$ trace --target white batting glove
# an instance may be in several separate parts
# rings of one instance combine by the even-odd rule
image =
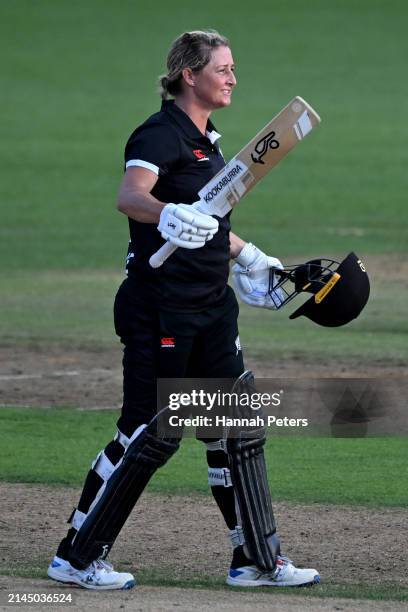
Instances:
[[[180,247],[191,249],[201,248],[207,241],[211,240],[218,230],[219,224],[215,218],[196,209],[201,202],[197,202],[192,205],[170,203],[165,205],[161,213],[158,229],[164,239]]]
[[[251,243],[246,243],[242,250],[234,261],[238,262],[232,267],[232,281],[234,288],[242,301],[252,306],[273,309],[277,309],[285,298],[282,290],[272,291],[272,297],[269,293],[270,273],[270,269],[283,269],[283,266],[279,259],[267,255]],[[272,287],[276,285],[278,281],[274,275],[272,281]]]

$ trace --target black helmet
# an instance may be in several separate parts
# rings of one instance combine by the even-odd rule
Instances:
[[[355,253],[351,252],[341,263],[330,259],[314,259],[301,265],[289,266],[281,270],[271,270],[269,293],[274,301],[276,295],[280,296],[276,307],[281,308],[301,292],[313,293],[312,297],[289,316],[291,320],[303,315],[319,325],[333,327],[344,325],[359,315],[368,300],[370,289],[369,279],[364,265]],[[285,286],[290,280],[294,285],[294,290],[290,291]]]

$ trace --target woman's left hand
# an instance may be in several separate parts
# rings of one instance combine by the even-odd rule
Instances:
[[[273,288],[277,283],[279,279],[275,279],[274,269],[283,269],[283,266],[279,259],[267,255],[251,243],[247,243],[234,261],[238,262],[232,268],[232,281],[234,288],[242,301],[252,306],[273,309],[277,309],[285,298],[279,289],[274,292]]]

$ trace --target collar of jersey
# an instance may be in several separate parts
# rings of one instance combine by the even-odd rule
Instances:
[[[206,129],[206,136],[204,137],[197,127],[187,114],[182,109],[175,105],[174,100],[164,100],[162,103],[161,110],[166,112],[174,119],[187,135],[195,139],[200,138],[208,138],[213,145],[221,136],[216,130],[212,123],[208,118]]]

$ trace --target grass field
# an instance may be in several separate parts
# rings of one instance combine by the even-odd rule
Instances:
[[[154,11],[125,0],[118,7],[113,3],[92,1],[65,3],[21,1],[1,6],[0,26],[2,57],[7,59],[1,76],[3,129],[0,247],[0,277],[2,288],[0,342],[113,342],[111,303],[122,272],[127,242],[127,222],[115,209],[116,194],[122,171],[122,150],[129,132],[159,105],[154,79],[164,68],[164,56],[171,41],[182,28],[215,27],[230,35],[237,65],[238,82],[232,108],[216,113],[215,122],[224,135],[222,145],[226,158],[234,154],[241,145],[296,93],[305,96],[322,115],[322,126],[260,185],[234,213],[234,231],[287,262],[318,255],[341,257],[353,249],[362,257],[383,255],[382,266],[387,267],[387,256],[403,258],[408,249],[405,197],[408,188],[405,109],[408,83],[399,76],[404,73],[407,44],[404,25],[408,15],[406,4],[398,0],[365,2],[312,0],[309,4],[260,1],[254,13],[250,5],[238,1],[222,9],[212,0],[193,9],[187,0],[180,1],[173,12],[164,2]],[[364,358],[407,359],[406,343],[401,340],[407,329],[404,315],[407,285],[377,278],[372,270],[373,298],[360,321],[339,333],[319,329],[305,322],[287,323],[287,313],[274,317],[273,336],[286,355],[308,351],[325,358],[327,354],[360,353]],[[246,350],[268,354],[271,316],[244,310],[241,324]]]
[[[272,491],[276,491],[275,498],[310,503],[377,505],[380,499],[383,507],[404,506],[408,504],[408,469],[406,465],[406,438],[347,439],[292,437],[275,437],[266,447]],[[52,410],[3,408],[0,413],[0,425],[2,433],[2,446],[0,451],[2,480],[72,486],[81,486],[85,475],[97,453],[111,439],[117,414],[111,411],[83,411],[66,409]],[[187,437],[172,461],[156,474],[148,489],[157,492],[181,494],[196,493],[209,493],[204,445]],[[281,469],[280,457],[285,457],[285,469]]]
[[[296,93],[306,97],[320,112],[323,122],[319,130],[261,184],[236,214],[236,229],[264,247],[286,256],[318,252],[341,253],[352,248],[364,254],[405,251],[407,164],[405,108],[408,86],[403,74],[408,43],[404,34],[408,10],[403,0],[360,2],[313,0],[309,3],[260,0],[255,12],[248,3],[237,1],[223,9],[213,0],[195,7],[193,16],[190,2],[182,0],[174,11],[161,2],[155,11],[126,0],[119,5],[91,0],[57,3],[47,0],[2,4],[1,34],[2,58],[8,58],[2,74],[2,116],[7,119],[2,129],[2,140],[8,144],[2,152],[4,210],[2,223],[1,266],[5,271],[21,269],[119,268],[126,248],[126,223],[113,209],[122,169],[122,147],[131,130],[159,105],[154,79],[164,69],[164,59],[169,43],[184,28],[215,26],[230,36],[237,61],[238,83],[232,108],[218,112],[215,121],[224,135],[222,147],[228,158],[259,128]]]
[[[352,249],[367,262],[372,288],[369,304],[359,319],[343,329],[322,329],[305,320],[288,321],[289,310],[271,314],[241,307],[241,337],[246,353],[265,363],[292,358],[308,361],[403,365],[408,362],[406,302],[408,295],[407,139],[406,104],[408,89],[406,74],[408,6],[403,0],[309,0],[260,0],[254,5],[242,0],[198,3],[181,0],[173,6],[160,0],[152,6],[129,0],[73,0],[69,2],[19,0],[1,3],[0,10],[1,167],[0,200],[0,346],[39,347],[88,345],[101,350],[116,343],[112,323],[113,296],[121,279],[128,238],[126,219],[115,211],[116,192],[121,178],[124,143],[132,130],[159,106],[155,77],[163,72],[166,52],[172,40],[183,30],[213,27],[230,37],[237,66],[238,83],[231,108],[214,114],[225,157],[229,158],[294,95],[301,95],[314,106],[323,119],[320,127],[254,190],[233,214],[233,230],[288,264],[317,256],[343,257]],[[408,503],[404,439],[311,439],[277,438],[269,452],[271,485],[277,499],[295,502],[400,507]],[[111,411],[50,410],[1,408],[0,481],[79,486],[96,452],[111,438],[115,417]],[[199,443],[186,439],[181,450],[151,483],[150,491],[206,494],[204,450]],[[397,587],[330,586],[320,594],[387,599],[399,596]],[[142,582],[164,584],[167,578],[146,571]],[[275,456],[284,456],[288,466],[284,472],[273,469]],[[20,575],[40,575],[38,568],[20,569]],[[190,473],[180,476],[187,461]]]
[[[397,365],[407,363],[408,357],[408,344],[406,340],[408,329],[406,314],[407,285],[405,281],[389,278],[377,264],[379,278],[373,277],[370,301],[360,318],[345,327],[334,329],[317,327],[308,320],[302,318],[295,321],[288,320],[288,314],[295,310],[295,305],[290,305],[281,311],[272,313],[241,304],[240,327],[242,345],[246,354],[272,361],[295,356],[320,362],[329,359],[351,359],[365,363],[380,362]],[[120,272],[97,270],[67,270],[63,273],[53,270],[44,270],[36,273],[18,270],[11,275],[3,275],[2,315],[0,319],[0,338],[3,343],[22,345],[51,343],[65,345],[115,346],[118,342],[114,332],[112,318],[113,298],[122,278]],[[304,298],[298,298],[299,305]]]
[[[405,458],[405,440],[393,438],[358,439],[290,438],[274,438],[266,447],[270,484],[276,501],[309,504],[313,507],[312,514],[328,510],[328,505],[338,508],[341,527],[349,529],[344,511],[355,506],[362,517],[375,517],[376,512],[400,511],[407,504],[408,476]],[[40,485],[53,485],[59,488],[80,486],[93,458],[110,436],[115,415],[112,411],[87,411],[67,409],[32,409],[11,408],[0,411],[0,422],[2,441],[0,459],[2,467],[1,480],[17,483],[30,483],[34,487]],[[195,496],[196,500],[210,494],[206,479],[207,469],[203,444],[186,438],[178,452],[167,465],[157,473],[148,488],[148,492],[182,498],[180,508],[183,509],[183,496]],[[324,580],[322,584],[306,593],[295,593],[301,597],[336,598],[407,601],[408,591],[403,585],[388,579],[383,585],[378,580],[369,585],[366,580],[359,584],[358,573],[344,584],[342,579]],[[186,581],[177,573],[169,572],[160,567],[150,567],[138,568],[138,585],[143,585],[217,589],[225,588],[223,578],[198,572]],[[0,574],[44,579],[50,548],[36,544],[32,553],[0,563]],[[49,541],[49,522],[55,511],[46,506],[42,510],[38,505],[38,493],[34,493],[33,514],[39,529],[46,529]],[[24,505],[29,504],[30,486],[25,489]],[[283,593],[294,595],[290,589],[284,589]],[[333,542],[335,552],[339,544]],[[32,541],[33,533],[26,535]],[[283,456],[285,469],[281,469]],[[129,558],[127,564],[135,563]],[[361,506],[367,506],[363,513]]]

